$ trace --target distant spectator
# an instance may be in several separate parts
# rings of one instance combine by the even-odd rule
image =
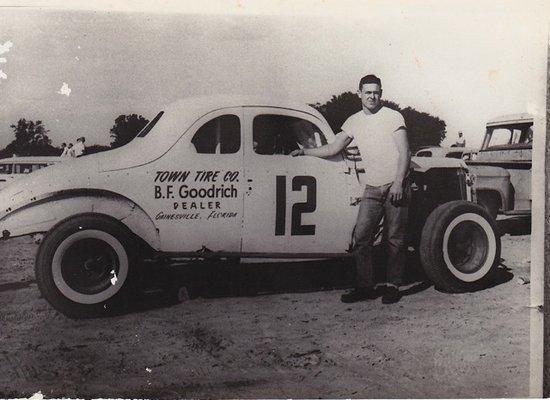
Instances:
[[[79,137],[81,138],[78,138],[76,143],[74,147],[74,153],[76,157],[80,157],[80,156],[84,155],[85,149],[85,144],[84,146],[85,138],[83,137]]]
[[[466,143],[465,138],[464,139],[462,131],[459,131],[458,134],[458,138],[456,142],[456,147],[465,147]]]
[[[67,147],[67,156],[70,157],[76,157],[73,145],[72,143],[69,143]]]
[[[62,143],[61,146],[62,152],[60,156],[61,157],[67,157],[68,155],[68,148],[66,143]]]

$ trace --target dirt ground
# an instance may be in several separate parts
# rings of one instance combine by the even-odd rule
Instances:
[[[114,317],[88,320],[70,320],[55,312],[40,296],[33,274],[33,259],[37,247],[28,236],[0,243],[0,346],[0,397],[29,396],[39,391],[49,397],[248,398],[429,397],[527,397],[529,376],[529,285],[519,279],[529,277],[530,257],[530,235],[502,237],[502,266],[499,281],[492,287],[478,292],[453,295],[439,292],[423,281],[418,271],[409,274],[410,282],[401,301],[393,305],[382,305],[379,300],[348,305],[340,302],[339,297],[351,283],[352,269],[348,261],[298,263],[292,266],[251,264],[229,275],[215,276],[202,282],[202,288],[190,288],[191,299],[178,303],[170,302],[169,291],[142,293],[140,301],[126,312]]]

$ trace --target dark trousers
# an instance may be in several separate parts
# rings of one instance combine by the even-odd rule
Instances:
[[[392,183],[381,186],[366,186],[360,205],[354,235],[354,256],[356,263],[356,271],[357,287],[365,288],[374,286],[374,273],[372,259],[373,244],[382,217],[384,217],[383,235],[387,250],[387,281],[397,286],[402,284],[407,245],[406,240],[407,225],[410,194],[410,184],[405,184],[404,191],[404,200],[398,205],[392,205],[388,196]]]

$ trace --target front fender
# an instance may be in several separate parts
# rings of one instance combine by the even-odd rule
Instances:
[[[160,249],[160,240],[158,230],[151,219],[142,208],[129,199],[112,192],[96,190],[85,190],[70,190],[46,194],[40,198],[34,198],[32,202],[9,209],[5,215],[0,219],[0,228],[3,238],[13,237],[36,233],[46,232],[59,222],[74,215],[91,212],[106,215],[116,219],[125,225],[134,233],[156,250]]]
[[[512,187],[510,181],[510,175],[508,171],[502,168],[490,166],[480,166],[468,165],[468,170],[476,176],[474,184],[474,187],[477,193],[486,192],[498,193],[500,197],[503,210],[506,211],[513,208],[513,200]]]

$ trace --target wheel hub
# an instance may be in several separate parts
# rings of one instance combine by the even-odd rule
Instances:
[[[101,240],[93,238],[86,238],[78,241],[72,244],[66,251],[61,260],[61,270],[63,278],[70,288],[80,293],[87,294],[94,294],[106,290],[109,286],[113,284],[111,280],[118,271],[118,258],[114,249],[107,243]]]
[[[473,221],[464,221],[455,226],[449,237],[449,258],[455,268],[461,272],[466,273],[473,273],[480,269],[484,264],[487,258],[488,238],[483,228]]]

